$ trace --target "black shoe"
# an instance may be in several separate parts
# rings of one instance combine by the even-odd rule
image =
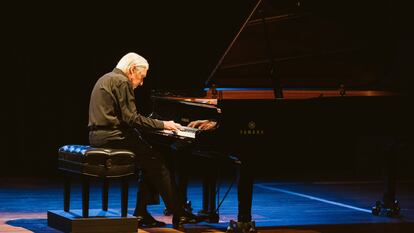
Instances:
[[[158,227],[165,227],[166,225],[166,223],[164,222],[158,221],[150,215],[148,213],[147,215],[141,216],[136,216],[138,220],[138,226],[141,227],[145,228]]]
[[[173,228],[178,229],[183,229],[183,225],[186,224],[194,224],[199,222],[199,220],[196,215],[191,214],[187,213],[184,215],[179,217],[173,216],[172,222],[173,224]]]
[[[190,223],[197,223],[201,221],[202,219],[198,216],[194,214],[191,212],[184,211],[184,215],[183,216],[187,217],[189,219]]]
[[[183,206],[184,212],[192,213],[193,210],[191,201],[187,201]],[[172,215],[172,212],[166,208],[165,208],[163,212],[165,216],[169,216]]]

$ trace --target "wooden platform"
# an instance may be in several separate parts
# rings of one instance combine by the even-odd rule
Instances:
[[[375,216],[370,213],[371,206],[381,197],[383,185],[381,181],[337,182],[290,182],[274,180],[261,180],[256,182],[254,188],[253,217],[260,232],[317,233],[334,233],[357,232],[369,233],[384,232],[414,232],[414,181],[399,181],[397,188],[397,196],[401,206],[401,216],[397,218],[391,218],[384,216]],[[23,179],[0,179],[0,233],[10,232],[21,233],[31,232],[42,233],[56,233],[61,231],[48,226],[47,217],[47,211],[63,209],[63,196],[62,185],[59,180],[41,179]],[[185,226],[185,232],[224,232],[230,219],[237,219],[237,190],[233,187],[219,209],[220,219],[218,224],[201,223]],[[139,229],[139,232],[163,233],[178,232],[171,227],[171,216],[163,216],[164,204],[150,206],[149,211],[159,220],[167,222],[167,227],[161,228]],[[192,182],[189,191],[189,197],[193,203],[194,213],[201,209],[201,186],[196,182]],[[115,212],[120,210],[120,193],[118,184],[114,184],[109,193],[109,208]],[[91,209],[99,209],[101,204],[100,189],[100,184],[91,184]],[[136,186],[131,182],[128,213],[132,214],[135,204]],[[80,192],[75,191],[71,203],[71,208],[80,210],[81,204]],[[230,184],[225,182],[221,187],[218,199],[222,199]],[[81,189],[75,183],[73,189]]]
[[[126,217],[121,217],[120,212],[113,210],[103,211],[99,209],[89,209],[89,218],[82,218],[82,209],[77,209],[66,212],[62,210],[51,210],[47,211],[47,222],[50,227],[57,229],[66,233],[111,233],[115,232],[120,233],[133,233],[137,231],[138,227],[138,223],[136,217],[130,215]]]

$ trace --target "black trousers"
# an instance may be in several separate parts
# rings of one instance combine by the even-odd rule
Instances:
[[[136,213],[142,211],[146,211],[146,200],[147,200],[145,192],[149,190],[150,187],[154,187],[160,194],[167,208],[175,215],[180,216],[183,214],[181,208],[179,208],[176,184],[172,178],[170,172],[162,155],[143,139],[139,133],[131,133],[122,140],[114,140],[99,146],[118,149],[127,149],[133,151],[136,157],[137,167],[139,167],[142,172],[142,179],[139,185],[140,192],[138,192]]]

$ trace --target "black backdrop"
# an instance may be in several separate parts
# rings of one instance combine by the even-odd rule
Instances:
[[[1,98],[2,147],[1,151],[0,174],[4,176],[31,175],[56,175],[56,165],[57,149],[64,144],[86,144],[89,94],[97,78],[114,67],[121,56],[130,51],[138,52],[150,61],[150,71],[144,87],[137,91],[137,103],[143,114],[150,111],[148,104],[150,90],[158,88],[171,88],[175,89],[201,87],[239,25],[252,5],[252,1],[247,0],[205,1],[118,1],[111,3],[98,2],[94,5],[71,1],[53,3],[47,2],[14,3],[10,6],[2,8],[2,21]],[[393,59],[407,67],[410,63],[405,60],[410,56],[404,47],[410,40],[404,36],[410,21],[399,17],[397,30],[400,52],[406,55]],[[389,10],[391,15],[406,17],[402,10],[404,6]],[[330,11],[321,4],[320,13]],[[397,71],[404,74],[408,70],[401,69]]]
[[[101,75],[113,69],[120,58],[128,52],[138,52],[150,61],[150,69],[144,87],[136,91],[139,108],[145,114],[151,110],[148,104],[150,90],[161,88],[177,89],[202,86],[205,79],[248,10],[252,5],[251,1],[149,1],[119,1],[92,3],[70,1],[57,3],[43,2],[14,3],[3,10],[2,19],[2,66],[1,83],[3,133],[0,171],[2,175],[55,174],[57,150],[62,144],[87,144],[87,125],[89,96],[95,82]]]

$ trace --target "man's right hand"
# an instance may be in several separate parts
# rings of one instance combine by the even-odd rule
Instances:
[[[217,123],[216,121],[208,120],[196,120],[191,122],[187,125],[188,127],[197,128],[201,130],[210,130],[216,127]]]
[[[180,130],[184,129],[181,127],[183,126],[178,123],[173,122],[175,121],[163,121],[164,125],[164,129],[168,130],[177,131],[175,130]]]

